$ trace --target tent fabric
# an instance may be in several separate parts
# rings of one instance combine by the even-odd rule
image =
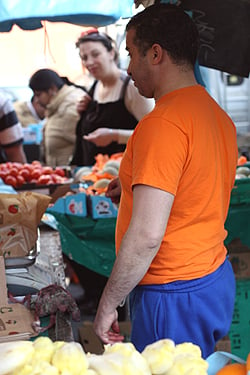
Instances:
[[[191,13],[200,33],[201,46],[198,58],[199,64],[203,66],[216,69],[243,77],[248,77],[250,69],[250,0],[183,0],[179,1],[175,0],[155,0],[155,2],[175,2]],[[115,22],[120,18],[132,17],[132,11],[134,0],[40,0],[0,0],[0,32],[9,32],[14,24],[25,30],[34,30],[42,27],[41,21],[64,22],[85,26],[106,26]],[[154,1],[152,0],[136,0],[135,5],[143,2],[146,7]]]
[[[28,30],[34,30],[42,27],[41,21],[46,20],[52,22],[64,22],[87,26],[95,26],[99,27],[108,25],[116,22],[121,17],[126,18],[132,16],[132,6],[134,2],[133,0],[115,0],[95,0],[93,1],[85,0],[19,0],[1,0],[0,11],[0,32],[9,32],[14,24],[18,25],[21,29]]]

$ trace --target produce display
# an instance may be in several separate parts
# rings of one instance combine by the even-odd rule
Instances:
[[[216,375],[248,375],[247,369],[245,364],[234,363],[232,364],[227,365],[220,370],[218,371]]]
[[[153,374],[158,375],[207,375],[208,363],[201,356],[201,351],[199,347],[191,343],[186,343],[175,345],[173,341],[169,339],[160,340],[146,347],[142,353],[138,352],[132,343],[119,343],[104,346],[104,353],[100,355],[85,353],[80,343],[72,342],[67,343],[62,341],[53,342],[47,337],[39,337],[34,342],[28,341],[21,341],[5,343],[0,343],[0,375],[120,375],[124,374],[133,375],[149,375]]]
[[[85,183],[89,184],[81,189],[87,194],[94,195],[99,195],[104,194],[110,181],[118,176],[120,164],[122,157],[123,153],[118,153],[110,156],[104,154],[98,154],[95,158],[96,162],[93,166],[89,167],[85,166],[79,168],[76,172],[74,176],[74,183]]]
[[[68,178],[66,177],[64,169],[60,167],[53,168],[49,166],[44,166],[38,161],[33,161],[32,163],[28,163],[8,162],[0,164],[0,177],[6,185],[10,185],[14,188],[19,188],[27,184],[47,185],[52,184],[60,184],[68,181]]]
[[[243,165],[248,162],[247,157],[243,155],[241,155],[238,159],[237,165],[239,165],[237,166]]]
[[[237,167],[236,172],[236,179],[241,179],[250,178],[250,169],[247,165],[244,165]]]

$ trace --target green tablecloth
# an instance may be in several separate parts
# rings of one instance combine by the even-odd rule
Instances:
[[[49,213],[56,219],[56,228],[59,232],[60,236],[62,251],[73,260],[102,275],[109,276],[111,272],[115,258],[115,232],[116,218],[112,218],[92,219],[90,216],[86,217],[80,217],[52,212]],[[250,247],[250,178],[245,181],[239,181],[232,192],[229,210],[225,226],[228,232],[228,236],[225,240],[225,245],[229,245],[231,241],[238,238],[244,244]]]
[[[80,217],[56,213],[53,213],[57,223],[57,229],[60,235],[61,245],[63,253],[73,260],[98,273],[105,276],[109,276],[111,272],[115,258],[115,232],[116,218],[93,219],[90,217]]]

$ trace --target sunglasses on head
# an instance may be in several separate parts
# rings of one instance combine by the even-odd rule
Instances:
[[[91,28],[82,32],[80,35],[80,37],[84,37],[92,34],[99,34],[99,33],[98,29],[93,27],[94,28]]]

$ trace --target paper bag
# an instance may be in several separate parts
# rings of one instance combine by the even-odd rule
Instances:
[[[18,257],[27,256],[30,251],[34,248],[37,240],[37,228],[44,213],[51,199],[50,197],[45,195],[36,193],[30,191],[26,191],[18,194],[0,194],[0,255],[7,257]]]

